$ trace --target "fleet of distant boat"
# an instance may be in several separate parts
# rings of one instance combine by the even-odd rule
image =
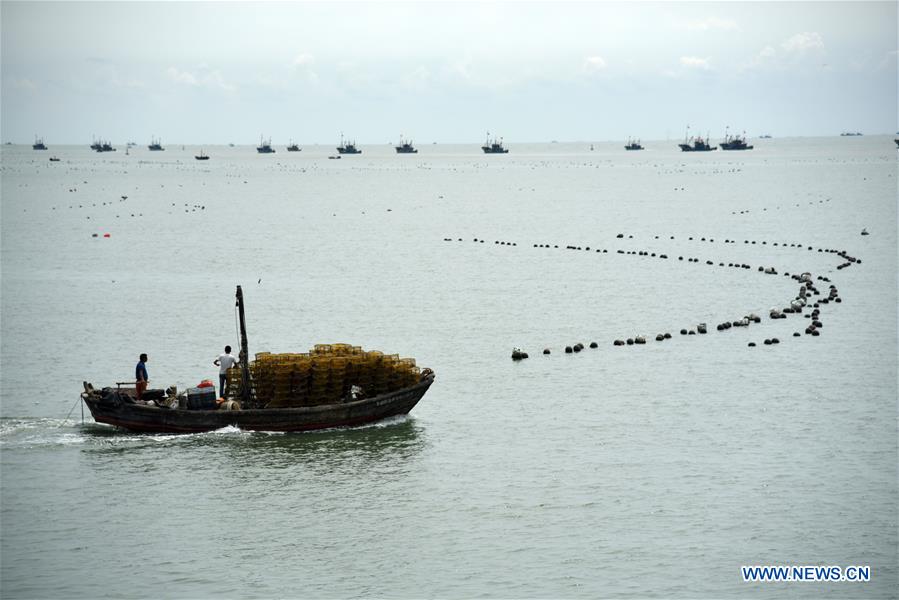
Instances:
[[[683,152],[706,152],[718,149],[725,150],[751,150],[755,147],[748,143],[745,131],[740,135],[730,135],[728,126],[725,131],[724,138],[717,147],[710,144],[708,134],[704,137],[700,135],[692,136],[688,125],[683,142],[677,145]],[[509,149],[504,146],[502,137],[495,136],[491,139],[489,131],[486,140],[481,149],[486,154],[509,154]],[[338,154],[327,158],[339,158],[343,155],[362,154],[362,150],[357,147],[355,140],[349,140],[341,133],[339,145],[337,148]],[[394,147],[397,154],[417,154],[418,150],[412,143],[411,139],[405,139],[401,134],[399,144]],[[100,138],[94,138],[89,147],[97,152],[109,152],[117,150],[111,143]],[[259,154],[271,154],[276,152],[269,139],[260,136],[260,142],[256,149]],[[629,137],[624,147],[628,151],[644,150],[640,140]],[[153,136],[147,148],[151,151],[164,151],[161,140]],[[32,146],[33,150],[48,150],[42,137],[36,135]],[[302,149],[292,139],[286,148],[288,152],[298,152]],[[859,132],[842,132],[840,137],[854,137],[864,135]],[[209,156],[203,151],[194,157],[198,160],[208,160]],[[133,142],[127,142],[126,155],[131,147],[138,146]],[[758,139],[772,139],[771,134],[762,134]],[[899,146],[899,137],[893,141]],[[229,147],[235,147],[234,143],[229,143]],[[51,160],[59,161],[55,155]],[[589,149],[594,150],[592,143]],[[6,146],[12,143],[6,142]]]

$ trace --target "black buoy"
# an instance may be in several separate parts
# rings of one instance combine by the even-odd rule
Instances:
[[[543,351],[544,356],[545,355],[549,355],[551,353],[549,348],[545,348]]]
[[[592,349],[598,348],[598,345],[595,341],[590,343],[589,347]]]
[[[687,334],[687,330],[685,329],[681,329],[680,332],[681,335],[685,335]]]
[[[750,347],[755,347],[756,345],[756,343],[754,342],[749,342],[748,345]]]
[[[565,353],[567,353],[569,354],[573,352],[573,350],[571,346],[566,346],[565,349]]]

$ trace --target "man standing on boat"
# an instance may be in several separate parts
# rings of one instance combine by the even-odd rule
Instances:
[[[231,355],[232,348],[227,344],[224,349],[224,353],[220,355],[214,360],[213,364],[220,367],[219,382],[220,380],[220,397],[225,398],[227,377],[226,376],[228,369],[238,364],[238,359]]]
[[[148,375],[145,363],[148,359],[147,354],[143,353],[139,357],[139,361],[136,366],[135,376],[136,380],[136,397],[138,401],[140,401],[144,392],[147,388],[148,384]]]

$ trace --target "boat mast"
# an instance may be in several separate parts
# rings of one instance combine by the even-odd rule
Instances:
[[[241,401],[244,407],[250,407],[252,397],[251,390],[251,380],[248,363],[248,347],[244,311],[243,296],[241,287],[238,284],[236,294],[236,305],[238,309],[240,333],[240,347],[239,358],[241,369]]]

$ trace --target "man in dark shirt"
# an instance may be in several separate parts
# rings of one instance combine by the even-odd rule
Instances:
[[[143,353],[139,356],[139,361],[136,366],[135,376],[136,380],[136,392],[137,400],[140,401],[144,391],[147,389],[148,381],[148,376],[146,366],[145,364],[148,359],[147,354]]]

